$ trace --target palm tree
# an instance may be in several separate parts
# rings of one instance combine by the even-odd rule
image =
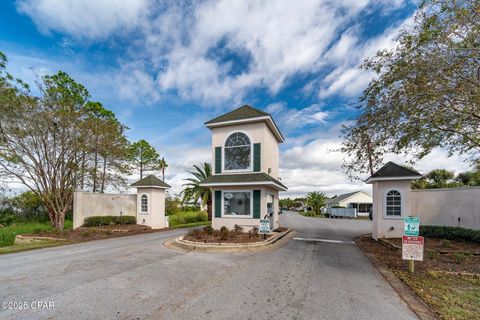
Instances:
[[[313,191],[315,192],[310,192],[307,194],[306,201],[309,206],[313,208],[311,209],[315,212],[316,216],[320,214],[320,209],[325,206],[325,203],[327,198],[325,194],[317,191]]]
[[[204,163],[200,165],[194,165],[194,171],[186,171],[194,177],[185,179],[184,180],[189,182],[182,185],[186,188],[180,193],[183,195],[182,202],[184,203],[192,200],[197,203],[200,198],[202,205],[207,205],[208,220],[211,221],[212,215],[212,195],[211,190],[207,187],[203,187],[199,185],[202,181],[206,179],[212,175],[211,165],[208,163]]]

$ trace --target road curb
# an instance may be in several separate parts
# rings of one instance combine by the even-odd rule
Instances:
[[[251,252],[264,251],[277,248],[287,243],[296,234],[292,229],[288,229],[277,236],[272,237],[264,241],[252,243],[237,244],[217,243],[202,243],[189,241],[183,239],[184,235],[173,239],[167,240],[164,244],[167,248],[180,249],[186,251],[192,251],[208,253],[224,253],[247,252]]]
[[[389,269],[378,262],[373,254],[361,250],[365,256],[367,256],[371,262],[379,272],[390,285],[413,312],[422,320],[430,320],[439,319],[435,312],[410,288],[391,271]],[[362,235],[355,238],[355,242],[362,237],[364,237],[367,235]]]

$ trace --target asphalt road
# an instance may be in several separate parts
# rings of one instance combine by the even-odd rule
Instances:
[[[281,216],[281,224],[297,229],[296,237],[304,240],[292,240],[281,248],[270,252],[231,254],[186,253],[165,248],[161,243],[186,231],[179,230],[84,243],[0,256],[0,302],[26,302],[26,310],[0,310],[0,319],[293,319],[417,319],[356,246],[351,243],[354,236],[370,231],[370,221],[338,220],[307,218],[294,213],[286,213]],[[46,308],[50,302],[50,309],[31,310],[39,305]]]

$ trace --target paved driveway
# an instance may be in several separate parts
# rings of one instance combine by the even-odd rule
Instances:
[[[349,243],[355,235],[366,233],[370,230],[370,221],[331,220],[302,217],[295,213],[286,213],[281,216],[281,224],[296,228],[298,240],[293,240],[280,249],[265,253],[222,254],[188,253],[167,249],[161,244],[167,239],[182,234],[180,230],[99,241],[0,256],[0,301],[26,302],[31,306],[31,301],[54,302],[54,309],[37,311],[27,310],[0,310],[0,319],[417,319],[355,245]],[[322,242],[317,239],[336,240],[338,242]]]

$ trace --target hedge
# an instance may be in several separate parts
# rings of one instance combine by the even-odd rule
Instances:
[[[438,238],[450,240],[465,241],[465,242],[480,243],[480,230],[475,230],[458,227],[440,226],[434,226],[424,225],[420,227],[420,235],[427,237]]]
[[[132,224],[136,224],[136,217],[134,216],[92,216],[84,219],[84,226],[87,227],[92,227],[109,225]]]

